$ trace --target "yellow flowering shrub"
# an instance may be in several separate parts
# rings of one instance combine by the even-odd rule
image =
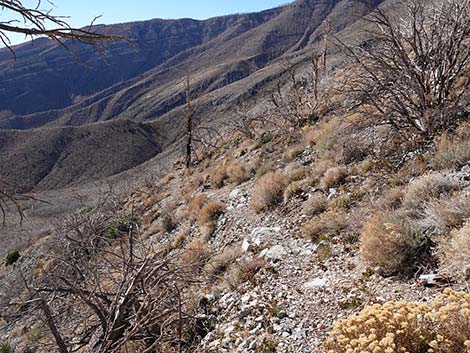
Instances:
[[[470,294],[446,289],[433,303],[394,302],[388,302],[382,305],[378,304],[367,307],[357,315],[336,323],[325,342],[326,353],[426,353],[470,353]]]

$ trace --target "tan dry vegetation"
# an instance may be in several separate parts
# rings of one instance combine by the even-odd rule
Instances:
[[[233,162],[233,163],[226,167],[226,174],[230,182],[235,184],[238,185],[250,179],[251,175],[251,171],[250,168],[240,162]]]
[[[328,238],[336,236],[344,229],[347,227],[347,215],[343,211],[335,210],[331,210],[314,217],[305,223],[302,227],[302,234],[304,237],[313,241],[318,241],[324,238]]]
[[[344,166],[339,166],[328,169],[320,180],[320,185],[323,190],[328,190],[329,188],[336,187],[340,185],[345,182],[349,174],[349,168],[343,165]]]
[[[283,201],[283,194],[285,190],[288,185],[287,178],[284,174],[276,172],[269,172],[256,181],[253,193],[251,204],[254,209],[258,212],[260,212],[279,203]]]
[[[317,193],[313,195],[305,202],[303,212],[305,215],[311,217],[316,216],[322,213],[327,210],[329,203],[328,199],[324,195],[320,193]]]

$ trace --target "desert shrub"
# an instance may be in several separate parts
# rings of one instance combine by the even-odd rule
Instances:
[[[313,241],[317,241],[321,239],[335,236],[339,234],[341,230],[345,229],[347,225],[347,218],[345,212],[335,210],[331,210],[314,217],[302,226],[302,233],[304,237],[309,239]]]
[[[470,197],[462,194],[457,194],[452,196],[439,199],[428,202],[424,207],[424,210],[419,214],[420,219],[417,221],[423,230],[428,230],[437,235],[442,235],[454,228],[460,227],[464,224],[466,220],[470,219]]]
[[[310,172],[310,168],[306,167],[293,167],[287,170],[286,171],[287,176],[289,180],[289,181],[293,182],[302,180],[308,176]]]
[[[450,138],[448,134],[446,133],[439,137],[436,143],[435,152],[431,159],[431,165],[435,170],[452,169],[457,169],[467,164],[470,159],[470,136]]]
[[[222,164],[215,168],[212,172],[210,176],[210,179],[213,186],[217,188],[220,188],[224,186],[225,181],[228,178],[226,165]]]
[[[251,174],[249,170],[239,162],[235,162],[233,163],[227,167],[226,172],[229,181],[238,185],[246,181],[250,178]]]
[[[374,267],[379,267],[385,275],[402,274],[408,274],[412,271],[429,255],[430,245],[428,238],[424,237],[419,227],[405,216],[397,212],[389,214],[379,213],[370,218],[364,225],[360,238],[360,250],[362,258],[370,265]]]
[[[285,189],[283,198],[284,202],[288,202],[292,197],[299,196],[304,192],[305,192],[309,184],[305,181],[294,181],[289,184],[286,189]]]
[[[267,174],[271,172],[274,172],[275,170],[274,166],[271,163],[267,162],[269,163],[265,163],[259,166],[256,170],[255,178],[258,179]]]
[[[202,207],[207,200],[207,195],[205,194],[199,194],[199,195],[193,198],[188,205],[187,208],[189,215],[190,218],[195,219],[199,213]]]
[[[283,193],[287,186],[287,179],[282,173],[271,172],[266,174],[262,177],[256,182],[252,198],[252,207],[258,212],[282,202],[283,198]]]
[[[364,352],[383,353],[403,352],[416,353],[432,352],[436,353],[463,352],[470,351],[470,294],[447,289],[431,303],[395,302],[388,302],[382,305],[376,304],[365,308],[359,314],[337,322],[330,333],[324,344],[327,353],[360,353]]]
[[[317,193],[317,194],[312,195],[307,201],[304,206],[303,213],[307,216],[312,217],[322,213],[328,208],[328,203],[329,205],[328,199],[322,194]]]
[[[438,173],[424,175],[414,180],[407,186],[403,200],[403,207],[414,214],[422,210],[426,202],[439,197],[443,194],[449,193],[449,192],[458,188],[458,182],[445,175]]]
[[[215,230],[217,226],[217,222],[220,215],[224,213],[226,209],[226,204],[219,202],[209,202],[201,208],[197,220],[202,235],[206,238],[212,235]]]
[[[304,152],[304,146],[302,146],[301,144],[298,144],[288,147],[284,154],[284,160],[288,162],[292,161]]]
[[[320,183],[322,189],[326,190],[332,187],[338,186],[344,182],[346,178],[349,174],[349,169],[345,166],[339,166],[328,169],[325,173],[324,176],[321,178]]]
[[[386,210],[393,210],[399,207],[400,207],[401,204],[403,200],[404,195],[404,191],[402,187],[394,187],[385,191],[382,196],[381,196],[377,202],[377,205],[379,209]]]
[[[449,274],[454,277],[470,280],[470,221],[468,221],[462,228],[452,231],[449,237],[441,238],[439,253],[442,269]]]
[[[10,266],[17,262],[20,258],[21,256],[18,250],[15,250],[8,253],[5,258],[5,264],[6,266]]]

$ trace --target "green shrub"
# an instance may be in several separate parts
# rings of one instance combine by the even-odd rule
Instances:
[[[15,350],[14,346],[8,341],[0,341],[0,353],[13,353]]]
[[[5,262],[6,266],[8,266],[12,265],[17,262],[20,258],[21,256],[18,250],[15,250],[10,252],[6,255]]]

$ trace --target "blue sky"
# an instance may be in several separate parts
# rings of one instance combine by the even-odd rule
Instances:
[[[290,0],[152,0],[57,0],[53,0],[54,8],[53,13],[57,15],[70,16],[69,22],[76,27],[86,26],[96,15],[103,15],[97,22],[108,24],[126,22],[156,18],[183,18],[188,17],[198,19],[204,19],[217,16],[242,12],[251,12],[263,10],[285,4],[291,2]],[[16,44],[24,41],[24,36],[14,36],[12,39]],[[28,6],[35,6],[38,1],[30,0],[25,0],[24,4]],[[0,22],[7,19],[8,13],[0,13]],[[52,7],[44,0],[42,8],[47,9]]]

